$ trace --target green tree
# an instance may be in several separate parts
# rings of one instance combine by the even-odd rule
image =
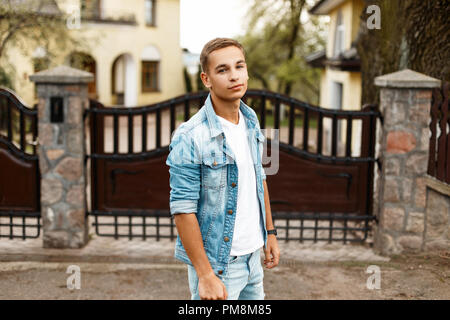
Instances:
[[[191,76],[190,75],[188,72],[186,67],[184,67],[183,70],[185,85],[187,94],[193,91],[192,88]]]
[[[10,76],[11,75],[8,75],[4,69],[0,67],[0,86],[3,86],[9,88],[14,89],[13,86],[12,80]]]
[[[201,74],[202,72],[201,65],[198,65],[198,69],[196,79],[196,87],[197,91],[202,91],[206,90],[201,79]]]
[[[72,35],[66,24],[68,17],[61,12],[54,0],[28,0],[24,1],[14,0],[0,0],[0,84],[13,89],[13,83],[14,65],[8,64],[8,48],[15,48],[21,49],[25,55],[29,55],[30,48],[42,47],[46,49],[47,54],[47,58],[38,58],[33,60],[34,67],[38,69],[44,67],[44,59],[51,59],[55,55],[56,51],[60,51],[71,47],[86,48],[84,39],[81,35],[76,40]],[[1,107],[0,112],[0,119],[6,119],[5,115],[6,109]],[[18,126],[17,120],[12,126]]]
[[[323,30],[325,26],[320,21],[318,17],[306,15],[302,20],[302,12],[305,16],[308,6],[305,0],[254,0],[248,14],[250,21],[245,35],[239,39],[245,48],[251,87],[258,87],[283,93],[316,104],[319,100],[319,91],[320,71],[310,67],[305,60],[306,56],[325,47],[324,34]]]
[[[67,22],[68,16],[62,13],[54,0],[30,0],[24,1],[4,0],[0,0],[0,62],[4,62],[8,47],[15,47],[23,50],[39,46],[45,47],[51,57],[53,51],[66,49],[70,44],[74,47],[82,47],[85,42],[81,37],[75,39],[67,26]]]

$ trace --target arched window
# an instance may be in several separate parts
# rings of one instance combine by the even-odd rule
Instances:
[[[153,92],[160,91],[159,78],[160,59],[160,55],[158,49],[151,45],[144,48],[141,57],[141,84],[142,92]]]
[[[72,52],[68,57],[68,63],[71,67],[82,70],[92,73],[94,77],[94,81],[93,81],[88,84],[88,93],[90,98],[97,99],[98,97],[97,93],[96,80],[97,82],[96,75],[96,62],[94,58],[90,55],[82,52]]]
[[[112,65],[112,74],[111,78],[112,84],[112,102],[116,105],[135,106],[137,102],[137,98],[138,90],[136,81],[137,77],[137,67],[134,59],[131,53],[125,53],[118,56],[114,61]]]

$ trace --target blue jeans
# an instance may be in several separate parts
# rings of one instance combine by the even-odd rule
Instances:
[[[228,261],[229,266],[227,272],[221,275],[217,275],[227,288],[228,300],[264,300],[265,295],[263,285],[263,268],[261,264],[260,253],[260,248],[252,253],[240,256],[229,256]],[[194,267],[188,264],[188,277],[192,300],[199,300],[200,298],[198,291],[198,278]]]

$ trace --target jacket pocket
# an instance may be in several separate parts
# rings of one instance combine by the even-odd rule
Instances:
[[[225,186],[226,181],[227,169],[227,163],[222,159],[218,159],[219,157],[214,158],[212,157],[203,158],[202,167],[202,185],[207,188],[218,189]]]

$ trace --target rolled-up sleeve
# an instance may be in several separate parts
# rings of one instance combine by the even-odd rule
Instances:
[[[186,213],[197,213],[198,201],[200,197],[200,177],[201,179],[200,165],[195,160],[195,145],[193,140],[186,136],[186,133],[175,134],[169,147],[169,154],[165,164],[169,166],[170,182],[170,211],[171,215]]]

